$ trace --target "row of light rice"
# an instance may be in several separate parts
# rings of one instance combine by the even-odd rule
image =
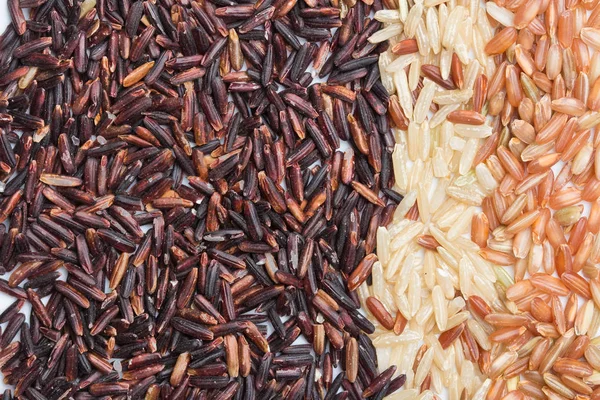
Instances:
[[[373,337],[382,370],[393,364],[408,377],[404,389],[389,399],[519,399],[600,399],[600,337],[596,337],[600,323],[600,234],[600,136],[595,132],[600,119],[600,7],[598,0],[503,0],[489,1],[397,0],[396,8],[377,12],[375,16],[385,27],[369,39],[373,42],[390,41],[390,48],[380,59],[382,81],[392,95],[389,114],[396,128],[396,146],[392,157],[397,191],[404,196],[391,225],[380,229],[377,237],[378,259],[373,266],[373,286],[361,285],[358,292],[368,314],[378,325]]]

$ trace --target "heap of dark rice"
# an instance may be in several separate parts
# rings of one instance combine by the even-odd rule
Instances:
[[[14,395],[22,399],[98,398],[195,399],[301,399],[381,398],[403,386],[404,375],[392,379],[396,368],[378,371],[375,350],[368,336],[375,328],[360,312],[356,288],[368,279],[373,262],[377,227],[388,223],[401,196],[394,192],[390,165],[394,139],[386,118],[388,94],[379,80],[378,56],[387,46],[366,41],[381,25],[366,16],[382,7],[380,0],[340,3],[336,0],[193,1],[63,0],[8,0],[12,23],[0,38],[0,171],[1,185],[0,268],[6,279],[0,281],[0,291],[17,298],[0,316],[5,325],[0,338],[0,367],[6,383],[15,387]],[[30,316],[20,311],[25,302],[33,305]],[[311,66],[326,83],[315,83]],[[30,20],[26,20],[21,9],[30,7]],[[302,335],[309,344],[293,344]]]

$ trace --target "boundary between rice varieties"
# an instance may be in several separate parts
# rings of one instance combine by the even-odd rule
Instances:
[[[391,225],[378,231],[378,261],[373,268],[373,291],[363,287],[359,292],[372,317],[378,320],[379,311],[368,305],[373,302],[370,294],[379,299],[396,319],[391,333],[379,326],[373,337],[381,363],[398,364],[398,370],[407,374],[406,390],[393,395],[390,399],[471,398],[484,398],[490,385],[476,363],[480,350],[490,350],[490,345],[480,320],[469,312],[465,299],[471,296],[479,296],[502,310],[502,301],[497,297],[495,268],[480,256],[476,245],[464,237],[483,195],[481,191],[470,193],[469,186],[474,179],[464,176],[470,169],[479,146],[479,138],[490,135],[492,128],[485,124],[484,97],[481,92],[485,71],[494,69],[493,63],[479,51],[470,49],[464,43],[457,43],[455,55],[448,51],[459,28],[445,32],[445,26],[462,27],[463,10],[448,9],[433,2],[426,10],[421,2],[411,7],[401,2],[397,11],[380,11],[374,16],[388,26],[369,39],[374,42],[390,39],[390,50],[380,57],[382,80],[392,95],[389,112],[395,125],[397,142],[393,156],[397,190],[404,195]],[[462,111],[462,104],[469,104],[475,95],[475,108],[473,112]],[[453,135],[453,123],[458,124],[462,136]],[[438,8],[448,22],[440,27]],[[480,68],[475,55],[481,56],[487,69]],[[472,7],[469,11],[477,15],[479,7]],[[468,345],[470,353],[463,352],[463,343]],[[426,54],[439,54],[437,59]]]

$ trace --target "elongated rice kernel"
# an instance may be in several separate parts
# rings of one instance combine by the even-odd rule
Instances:
[[[398,24],[391,24],[386,28],[379,31],[372,35],[368,40],[372,43],[378,43],[383,42],[398,35],[402,32],[402,26]]]
[[[381,22],[390,23],[398,23],[402,22],[401,18],[401,14],[399,10],[389,10],[385,9],[387,10],[378,10],[374,15],[374,19]]]
[[[446,105],[459,103],[463,103],[467,101],[472,97],[473,93],[472,89],[466,89],[462,90],[451,90],[439,91],[435,94],[433,99],[434,103],[441,105]]]
[[[440,286],[435,286],[432,291],[432,295],[433,307],[434,312],[437,326],[440,331],[444,331],[446,329],[448,316],[447,313],[447,302],[443,294],[443,292]]]
[[[413,114],[413,110],[412,99],[410,94],[410,90],[408,84],[408,79],[406,74],[402,69],[398,72],[394,73],[394,82],[400,103],[405,115],[412,118]]]
[[[495,3],[491,1],[486,2],[486,10],[490,17],[491,17],[498,22],[504,26],[509,27],[514,26],[514,20],[515,18],[514,13],[503,7],[499,6]]]
[[[458,34],[459,26],[464,14],[464,8],[461,6],[456,6],[450,13],[447,20],[445,25],[445,29],[442,38],[442,43],[444,47],[448,48],[452,48]]]
[[[600,50],[600,30],[596,28],[588,27],[581,29],[580,34],[582,41],[589,46],[596,50]]]
[[[416,2],[410,9],[406,20],[404,26],[404,32],[408,38],[413,38],[416,33],[418,24],[421,20],[424,9],[424,6],[422,2]]]
[[[441,41],[440,26],[438,16],[434,7],[429,7],[426,12],[426,23],[427,33],[429,37],[429,43],[434,54],[439,54],[441,47]]]
[[[463,149],[459,165],[459,174],[466,175],[470,171],[474,161],[479,143],[479,138],[474,138],[472,137],[467,140],[465,145]]]
[[[412,91],[416,90],[418,86],[420,81],[421,59],[419,58],[413,61],[410,65],[410,67],[408,77],[409,89]]]
[[[417,101],[414,110],[414,119],[416,123],[423,123],[426,117],[435,93],[437,85],[431,81],[426,81]]]
[[[495,35],[486,46],[485,50],[487,54],[499,54],[503,52],[508,49],[511,45],[515,43],[517,39],[517,32],[515,28],[511,27],[506,27]]]

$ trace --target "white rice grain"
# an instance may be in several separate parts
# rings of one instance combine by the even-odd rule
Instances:
[[[447,20],[445,25],[445,29],[442,38],[442,45],[447,49],[452,49],[457,35],[459,31],[459,27],[462,22],[464,15],[464,7],[460,6],[456,6],[450,13]]]
[[[437,326],[440,331],[445,331],[446,329],[448,317],[447,311],[447,303],[445,297],[441,288],[438,284],[432,289],[432,299],[433,309]]]
[[[424,9],[422,1],[416,1],[414,5],[410,8],[405,24],[404,29],[404,33],[407,38],[411,38],[415,37],[419,23],[422,21],[422,16]]]
[[[446,49],[444,47],[440,53],[440,59],[439,61],[440,73],[443,79],[449,79],[449,78],[451,67],[452,54],[453,54],[452,50]]]
[[[410,309],[410,314],[411,318],[414,317],[420,308],[421,304],[421,292],[422,288],[421,283],[421,277],[418,271],[413,270],[411,274],[410,283],[408,290],[407,298],[409,303]]]
[[[408,81],[409,91],[415,91],[420,81],[421,68],[422,62],[421,58],[416,58],[409,66]]]
[[[470,172],[472,167],[473,162],[477,153],[479,146],[479,138],[469,138],[466,142],[461,154],[459,166],[459,174],[464,175]]]
[[[410,119],[412,119],[413,113],[412,97],[411,94],[406,73],[403,68],[394,74],[393,77],[394,83],[400,104],[405,115]],[[415,60],[410,60],[410,62]]]
[[[470,225],[472,217],[475,211],[475,207],[468,207],[457,219],[452,225],[448,231],[447,236],[447,240],[454,241],[468,229]]]
[[[390,237],[388,231],[386,227],[379,227],[377,231],[377,240],[376,238],[377,245],[377,252],[378,258],[380,262],[383,266],[386,266],[389,260],[390,256],[389,248],[388,246]]]
[[[411,161],[416,161],[418,157],[419,144],[420,138],[420,127],[418,123],[414,121],[411,121],[408,126],[407,136],[408,142],[408,156]],[[416,169],[413,164],[412,173],[414,174]]]
[[[473,92],[470,88],[465,90],[444,90],[436,92],[434,96],[433,102],[439,105],[446,105],[451,104],[464,103],[470,100],[473,95]]]
[[[507,9],[503,7],[499,6],[495,3],[491,1],[486,2],[486,10],[489,16],[501,24],[506,27],[510,27],[514,26],[514,17],[515,19],[514,13]]]
[[[380,73],[381,82],[390,95],[396,93],[395,82],[394,84],[393,75],[387,71],[387,67],[391,62],[391,52],[387,51],[389,52],[384,52],[380,54],[378,62]]]
[[[402,33],[403,28],[402,24],[391,24],[385,28],[375,33],[371,37],[367,38],[370,43],[380,43],[392,38]]]
[[[377,11],[374,15],[374,19],[378,21],[383,23],[396,24],[402,23],[401,14],[399,10],[390,10],[386,9]]]
[[[417,199],[417,191],[410,191],[405,195],[403,200],[401,201],[396,210],[394,216],[394,220],[398,220],[403,218],[410,209],[415,203]]]
[[[454,124],[454,129],[456,133],[464,137],[471,138],[485,138],[492,135],[492,127],[488,125],[478,125],[458,124]]]
[[[375,346],[396,346],[402,344],[408,343],[415,342],[422,340],[422,336],[416,332],[409,330],[405,330],[401,335],[397,335],[393,333],[385,333],[379,336],[372,341]]]
[[[434,7],[428,6],[429,7],[426,12],[426,31],[428,35],[429,39],[429,43],[434,54],[438,54],[441,50],[441,42],[439,22],[437,13]]]
[[[491,350],[492,346],[487,333],[480,324],[480,323],[474,320],[475,319],[471,319],[467,321],[467,327],[473,336],[475,340],[482,349],[487,351]]]
[[[414,108],[414,121],[420,124],[424,121],[426,117],[430,107],[437,88],[437,84],[429,80],[426,80],[422,89],[420,93]]]
[[[417,395],[418,397],[419,391],[416,389],[408,389],[410,390],[406,390],[398,391],[386,397],[386,400],[412,400],[416,398]]]
[[[421,56],[425,56],[429,53],[430,47],[430,42],[428,34],[426,29],[425,22],[421,19],[418,23],[415,36],[417,41],[419,52]]]

